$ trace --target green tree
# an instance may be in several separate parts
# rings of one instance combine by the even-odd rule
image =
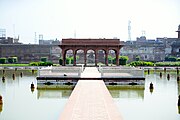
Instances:
[[[180,61],[180,58],[177,58],[177,61]]]
[[[66,57],[66,64],[70,64],[70,58],[68,57]]]
[[[170,57],[165,57],[165,61],[170,61],[174,62],[177,61],[177,58],[172,56],[168,56]]]
[[[138,61],[140,61],[140,56],[136,56],[135,60]]]
[[[129,60],[128,56],[120,56],[119,60],[119,64],[122,65],[126,65],[128,60]]]
[[[17,57],[9,57],[8,60],[9,63],[17,63],[18,60]]]
[[[48,58],[46,57],[41,57],[40,61],[45,62],[47,62]]]
[[[17,57],[13,57],[14,59],[14,63],[17,63],[18,62],[18,58]]]
[[[5,64],[6,62],[6,58],[0,58],[0,64]]]
[[[59,64],[62,65],[63,63],[63,59],[61,57],[59,60]]]
[[[114,57],[113,60],[113,64],[116,64],[116,57]]]
[[[74,62],[74,58],[72,57],[70,57],[70,64],[73,64]]]
[[[111,64],[113,59],[112,56],[108,56],[108,63]]]

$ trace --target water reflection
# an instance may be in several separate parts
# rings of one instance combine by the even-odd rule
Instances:
[[[152,94],[154,89],[150,89],[150,93]]]
[[[59,99],[64,98],[69,98],[70,95],[74,87],[75,86],[61,85],[38,85],[37,88],[37,92],[38,92],[37,96],[38,100],[40,98],[61,98]]]
[[[3,105],[1,103],[0,105],[0,113],[1,113],[3,109]]]
[[[47,90],[48,91],[44,90],[38,89],[37,85],[36,76],[36,71],[33,71],[34,73],[32,74],[32,70],[16,70],[18,71],[12,70],[6,70],[5,69],[4,75],[2,70],[0,72],[0,79],[1,77],[0,84],[0,93],[3,97],[3,105],[0,105],[0,120],[42,120],[40,119],[47,120],[57,120],[64,107],[64,106],[68,99],[71,89],[67,90]],[[31,91],[31,83],[33,82],[35,86],[34,90]],[[12,78],[13,73],[15,73],[15,80],[13,80],[13,76]],[[3,82],[2,78],[3,74],[5,77],[5,79]],[[57,94],[61,94],[62,98],[61,96]],[[21,76],[22,71],[23,75]]]
[[[180,95],[180,81],[177,81],[178,91],[178,95]]]
[[[144,85],[136,85],[134,86],[126,85],[112,86],[108,85],[107,88],[108,88],[110,93],[113,98],[127,98],[125,99],[129,98],[144,99]]]
[[[178,89],[177,87],[178,91],[179,98],[178,101],[178,112],[180,115],[180,104],[179,106],[180,102],[180,81],[178,79],[177,81],[177,85]]]
[[[42,120],[40,119],[47,120],[57,120],[64,107],[64,106],[68,99],[74,87],[74,86],[39,85],[37,85],[36,76],[36,70],[33,75],[31,70],[6,70],[4,74],[5,76],[5,80],[0,80],[0,93],[3,97],[3,105],[0,105],[0,120]],[[162,77],[160,77],[158,72],[150,73],[149,75],[145,75],[146,79],[144,86],[107,86],[119,109],[121,113],[125,120],[180,120],[180,107],[177,106],[178,96],[180,93],[180,82],[177,82],[177,77],[176,73],[170,73],[170,79],[168,82],[167,78],[168,70],[167,73],[162,72]],[[150,92],[149,86],[152,81],[154,88],[153,93]],[[35,88],[32,94],[31,87],[32,82],[35,84]],[[12,75],[14,72],[16,76],[15,80],[13,80]],[[2,79],[3,73],[2,75],[3,71],[0,71],[0,76]],[[21,72],[24,72],[21,78]]]
[[[150,73],[149,76],[147,73],[145,76],[146,79],[145,84],[145,88],[144,90],[140,90],[136,89],[130,90],[123,89],[118,92],[116,92],[114,100],[116,103],[124,119],[125,120],[134,120],[132,119],[139,120],[179,120],[180,118],[180,107],[177,106],[178,96],[180,93],[180,85],[177,81],[177,76],[176,72],[168,72],[170,71],[166,72],[166,73],[162,72],[162,77],[160,77],[159,72]],[[152,92],[149,88],[150,84],[152,81],[154,88]],[[111,95],[114,96],[114,90],[110,90]],[[170,74],[170,78],[168,81],[167,74]],[[141,97],[144,100],[140,100]],[[132,98],[134,99],[129,99]]]
[[[2,112],[3,108],[3,99],[1,95],[0,96],[0,114]]]

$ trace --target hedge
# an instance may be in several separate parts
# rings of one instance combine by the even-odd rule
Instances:
[[[133,66],[154,66],[154,63],[150,62],[142,61],[133,61],[135,62],[131,62],[130,65]]]
[[[178,59],[176,57],[170,56],[169,57],[165,57],[165,61],[170,61],[174,62]]]
[[[154,65],[159,66],[180,66],[180,62],[158,62]]]
[[[54,64],[51,62],[32,62],[28,64],[31,66],[52,66]]]

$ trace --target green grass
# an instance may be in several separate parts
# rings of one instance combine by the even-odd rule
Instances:
[[[8,67],[14,67],[23,66],[21,67],[25,66],[29,66],[29,64],[0,64],[1,68],[2,66],[5,67],[3,66]]]

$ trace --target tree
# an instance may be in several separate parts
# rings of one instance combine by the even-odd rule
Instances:
[[[62,65],[63,63],[63,59],[61,57],[59,60],[59,64]]]
[[[8,60],[9,63],[17,63],[18,60],[17,57],[9,57]]]
[[[70,58],[68,57],[66,57],[66,64],[70,64]]]
[[[47,62],[48,58],[46,57],[41,57],[40,61],[45,62]]]
[[[180,58],[177,58],[177,61],[180,61]]]
[[[165,61],[170,61],[174,62],[177,61],[177,58],[172,56],[168,56],[170,57],[165,57]]]
[[[114,57],[113,60],[113,64],[116,64],[116,57]]]
[[[6,62],[6,58],[0,58],[0,64],[5,64]]]
[[[136,61],[140,61],[140,56],[136,56],[135,60],[136,58]]]
[[[72,57],[70,57],[70,64],[73,64],[74,62],[74,58]]]
[[[120,56],[119,60],[119,64],[122,65],[126,65],[128,60],[129,60],[128,56]]]
[[[108,63],[111,64],[113,59],[112,56],[108,56]]]

